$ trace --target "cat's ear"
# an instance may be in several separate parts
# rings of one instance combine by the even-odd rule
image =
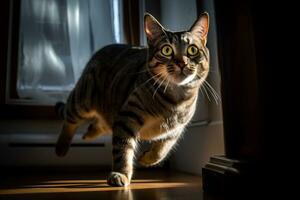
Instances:
[[[198,37],[200,37],[201,40],[204,46],[206,45],[207,40],[207,36],[209,28],[209,16],[207,12],[203,12],[205,13],[201,14],[194,24],[192,26],[190,30],[190,32],[191,32]]]
[[[144,17],[144,30],[146,34],[147,38],[150,42],[154,40],[160,36],[164,34],[165,34],[165,30],[161,24],[151,15],[147,13],[146,13]]]

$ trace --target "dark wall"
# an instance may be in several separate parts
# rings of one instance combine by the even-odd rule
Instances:
[[[1,45],[0,46],[0,104],[3,104],[5,100],[4,95],[5,88],[5,84],[6,76],[5,77],[6,71],[6,62],[7,56],[8,38],[8,34],[9,14],[9,2],[10,1],[6,0],[2,2],[1,1],[1,5],[0,9],[1,13],[0,21],[1,31],[2,29],[0,36],[1,34],[0,41]]]
[[[220,69],[221,69],[224,130],[225,150],[226,158],[244,160],[251,164],[249,170],[254,176],[249,183],[251,191],[255,192],[259,187],[265,191],[272,187],[282,190],[288,182],[282,181],[282,177],[289,178],[293,177],[293,161],[289,159],[294,150],[292,135],[297,129],[291,130],[293,121],[292,116],[297,114],[295,100],[293,94],[299,90],[298,84],[292,81],[300,78],[293,78],[293,75],[299,76],[295,69],[296,64],[292,60],[300,56],[294,56],[291,49],[295,47],[298,36],[293,34],[297,22],[291,22],[296,19],[294,15],[298,12],[292,12],[294,6],[286,2],[264,2],[256,0],[250,1],[242,1],[215,1],[218,36]],[[289,90],[297,85],[293,93]],[[291,111],[295,114],[287,114]]]

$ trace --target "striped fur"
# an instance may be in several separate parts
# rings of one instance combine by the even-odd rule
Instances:
[[[75,87],[71,92],[65,105],[60,102],[55,109],[64,117],[64,124],[56,146],[56,154],[63,157],[67,152],[73,136],[81,123],[90,119],[91,123],[83,139],[91,139],[105,133],[112,133],[113,155],[113,161],[112,172],[108,179],[108,184],[115,186],[129,185],[133,171],[132,167],[135,149],[139,140],[152,141],[152,147],[137,160],[143,165],[148,166],[157,164],[165,158],[182,133],[185,127],[189,122],[195,111],[199,88],[207,76],[209,69],[209,52],[206,46],[206,40],[208,28],[208,14],[203,13],[188,32],[172,32],[165,29],[149,14],[145,14],[145,31],[147,36],[149,48],[135,47],[127,45],[111,45],[103,48],[92,56]],[[171,48],[173,53],[167,56],[162,49],[166,44]],[[196,55],[190,55],[188,49],[191,45],[197,46]]]

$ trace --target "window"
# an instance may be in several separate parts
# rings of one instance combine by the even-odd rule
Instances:
[[[30,0],[22,0],[20,7],[20,32],[19,37],[18,66],[17,83],[16,87],[18,96],[22,99],[21,103],[52,105],[59,101],[65,101],[69,93],[72,89],[79,78],[86,64],[93,53],[104,46],[112,43],[125,42],[121,31],[120,22],[119,7],[120,1],[116,0],[112,1],[108,0],[94,1],[96,0],[44,0],[40,1]]]

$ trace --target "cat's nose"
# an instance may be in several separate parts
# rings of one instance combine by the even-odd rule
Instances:
[[[178,62],[177,64],[180,68],[184,68],[186,65],[186,63],[184,62]]]
[[[177,56],[175,63],[176,61],[176,63],[178,66],[179,67],[182,69],[187,65],[187,58],[184,56],[180,57],[182,56],[178,57]]]

